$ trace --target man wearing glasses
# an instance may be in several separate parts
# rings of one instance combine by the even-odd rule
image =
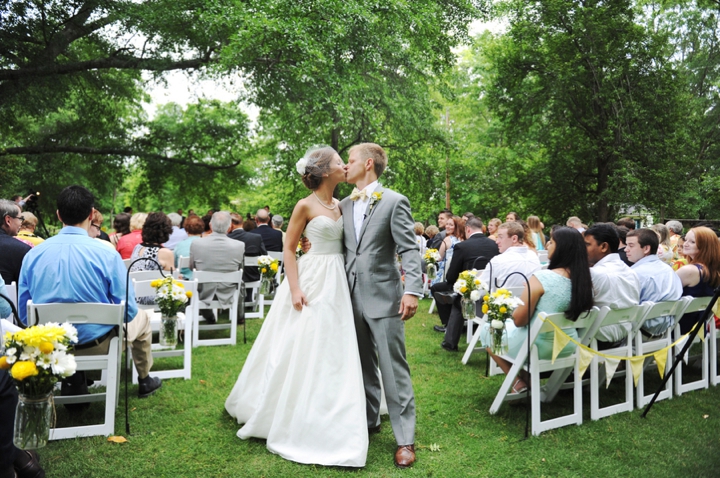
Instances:
[[[18,282],[23,259],[31,247],[23,242],[15,239],[24,220],[21,210],[15,202],[3,199],[0,199],[0,252],[0,274],[7,285],[13,282]]]

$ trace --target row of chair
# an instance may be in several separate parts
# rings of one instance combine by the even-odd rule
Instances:
[[[679,300],[656,303],[648,302],[625,309],[593,308],[574,322],[566,319],[564,313],[548,314],[544,320],[536,320],[530,328],[528,337],[515,358],[506,357],[513,365],[490,408],[490,414],[496,414],[504,402],[524,398],[524,394],[510,394],[511,388],[521,369],[525,369],[530,375],[532,434],[537,435],[543,431],[568,425],[582,423],[582,397],[581,356],[578,346],[573,354],[555,361],[540,359],[535,341],[540,334],[554,331],[556,326],[564,330],[577,329],[580,343],[597,351],[596,334],[600,327],[611,325],[620,325],[628,331],[628,339],[624,345],[602,351],[603,354],[630,358],[653,353],[667,348],[666,371],[671,367],[673,355],[679,353],[687,339],[680,335],[679,319],[686,313],[705,310],[712,297],[684,297]],[[645,358],[636,389],[629,360],[626,360],[626,370],[615,373],[615,377],[624,376],[625,386],[624,399],[615,405],[601,406],[600,393],[604,378],[605,369],[599,367],[605,360],[601,355],[592,355],[589,384],[590,389],[591,419],[596,420],[610,415],[643,407],[650,401],[652,394],[646,394],[644,383],[644,370],[652,361],[652,356]],[[702,341],[702,378],[688,383],[683,382],[681,362],[674,374],[674,381],[670,381],[657,399],[667,399],[689,391],[703,388],[720,383],[717,361],[717,334],[714,321],[710,321],[708,340]],[[541,402],[551,402],[561,388],[573,387],[573,412],[565,416],[543,421],[541,417]],[[645,337],[641,331],[642,326],[647,320],[665,316],[676,317],[675,324],[659,337]],[[475,349],[483,320],[478,318],[474,321],[480,326],[473,336],[463,360],[465,364]],[[541,387],[540,374],[551,371],[551,377]],[[530,344],[530,361],[529,370],[526,364],[528,347],[527,340]],[[565,380],[574,373],[571,385]]]

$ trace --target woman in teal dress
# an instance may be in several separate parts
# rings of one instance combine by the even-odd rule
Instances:
[[[523,304],[515,309],[512,320],[506,322],[508,337],[508,357],[516,357],[527,336],[528,314],[531,315],[530,323],[534,322],[540,312],[551,313],[564,312],[568,319],[574,321],[584,312],[593,306],[592,285],[586,248],[583,237],[577,230],[567,227],[559,227],[552,231],[551,238],[546,245],[550,262],[547,270],[539,270],[529,279],[530,287],[530,295],[526,286],[521,297]],[[552,354],[554,333],[542,333],[535,342],[541,359],[549,359]],[[490,347],[491,339],[487,323],[481,337],[483,344],[488,347],[488,351],[506,375],[513,365],[508,360],[493,354]],[[521,393],[527,390],[528,377],[525,373],[520,375],[513,386],[513,393]],[[558,356],[563,357],[572,353],[575,346],[571,341]],[[574,329],[567,333],[577,340],[577,333]]]

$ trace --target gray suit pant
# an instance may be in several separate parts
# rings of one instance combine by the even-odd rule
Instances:
[[[355,290],[352,294],[353,310],[364,381],[368,428],[381,424],[379,412],[381,396],[380,378],[378,374],[378,364],[380,370],[392,428],[398,445],[415,444],[415,403],[409,367],[406,359],[404,329],[404,324],[399,315],[380,319],[370,319],[365,316],[363,309],[363,297]]]

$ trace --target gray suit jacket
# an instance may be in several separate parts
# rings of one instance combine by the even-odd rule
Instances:
[[[404,292],[400,272],[396,264],[396,253],[400,255],[405,273],[405,290],[422,296],[422,278],[419,251],[413,228],[414,222],[407,198],[378,184],[375,192],[382,193],[382,198],[371,207],[368,203],[358,242],[356,238],[353,216],[353,201],[346,197],[341,203],[344,220],[344,241],[346,257],[346,272],[351,293],[357,287],[363,299],[363,309],[367,317],[374,319],[397,316],[402,296]]]
[[[242,242],[230,238],[223,234],[214,232],[210,235],[193,241],[190,250],[190,268],[202,271],[225,272],[233,272],[243,268],[245,246]],[[200,300],[206,303],[210,302],[215,295],[223,307],[230,307],[234,288],[229,284],[225,287],[221,284],[208,284],[199,289]]]

